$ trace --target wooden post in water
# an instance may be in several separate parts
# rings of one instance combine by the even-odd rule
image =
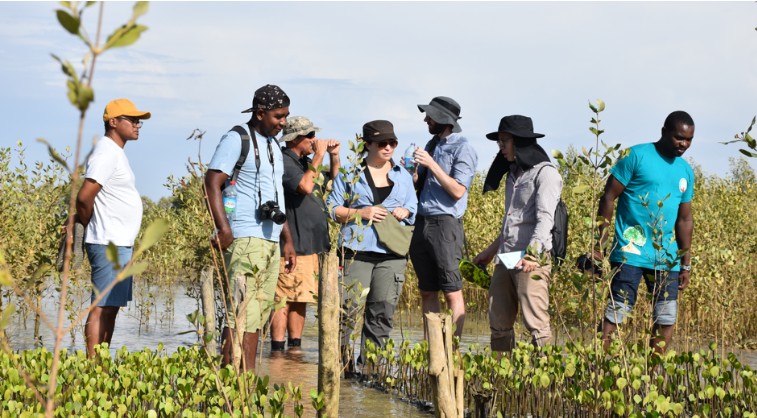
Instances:
[[[451,342],[451,324],[443,325],[447,321],[452,322],[448,314],[426,313],[426,322],[428,330],[429,352],[429,366],[428,370],[429,374],[436,384],[437,394],[437,404],[443,418],[457,418],[457,410],[456,399],[454,395],[454,380],[450,367],[452,353],[447,354],[445,347],[445,327],[449,330]]]
[[[205,336],[216,331],[215,310],[215,298],[213,286],[213,268],[206,267],[201,273],[201,297],[202,313],[205,318]],[[217,351],[216,340],[215,338],[206,344],[208,352],[212,356],[217,356]]]
[[[319,260],[320,269],[319,274],[318,309],[319,343],[318,391],[324,393],[323,401],[325,406],[318,412],[318,417],[324,417],[335,418],[339,416],[340,362],[339,319],[340,302],[339,297],[338,260],[336,254],[330,253],[319,253]]]

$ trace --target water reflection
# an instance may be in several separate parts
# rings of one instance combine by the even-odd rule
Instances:
[[[174,351],[180,346],[190,346],[197,341],[193,334],[177,335],[193,329],[185,317],[199,308],[199,303],[194,299],[187,297],[181,287],[177,287],[174,294],[172,315],[159,300],[155,311],[162,320],[156,324],[154,319],[148,326],[140,322],[133,305],[121,312],[117,320],[111,352],[124,346],[133,352],[147,347],[154,350],[161,342],[169,353]],[[310,410],[310,389],[317,389],[318,337],[317,323],[314,313],[314,305],[309,305],[301,348],[271,354],[270,338],[262,344],[262,365],[259,373],[270,376],[271,383],[290,383],[303,386],[303,401],[306,411]],[[340,389],[340,416],[358,417],[371,417],[380,416],[409,418],[430,416],[407,403],[392,398],[387,394],[374,389],[368,389],[353,381],[342,381]],[[421,342],[423,335],[419,314],[397,316],[391,337],[398,343],[404,336],[414,342]],[[489,328],[487,318],[468,315],[462,341],[465,350],[469,344],[479,343],[482,347],[489,344]],[[33,349],[35,344],[33,336],[33,315],[27,319],[26,331],[19,323],[14,324],[10,333],[13,349]],[[43,306],[43,310],[53,324],[57,324],[57,314],[56,301],[48,297]],[[744,365],[757,365],[757,356],[755,351],[739,351],[734,352]],[[75,342],[67,334],[62,345],[70,350],[84,349],[83,338],[80,334]],[[52,351],[54,341],[53,333],[43,324],[41,328],[42,344]],[[88,301],[84,301],[84,306],[88,306]],[[293,416],[291,409],[287,414]]]

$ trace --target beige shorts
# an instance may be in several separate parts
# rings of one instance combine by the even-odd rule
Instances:
[[[318,282],[316,276],[319,270],[319,262],[317,254],[304,256],[297,256],[295,271],[289,274],[285,273],[285,261],[283,256],[280,261],[280,268],[276,290],[275,301],[278,303],[285,295],[288,302],[314,303],[313,294],[318,294]]]

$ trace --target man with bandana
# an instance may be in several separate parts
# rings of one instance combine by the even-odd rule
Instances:
[[[487,135],[488,140],[497,141],[500,151],[494,161],[485,181],[484,193],[497,189],[503,176],[507,173],[505,214],[500,234],[487,249],[474,258],[473,263],[479,265],[488,265],[494,260],[496,264],[489,291],[489,317],[491,334],[491,350],[500,352],[512,350],[515,344],[514,326],[518,311],[518,302],[522,305],[523,321],[532,338],[532,344],[542,347],[552,340],[549,312],[549,286],[551,271],[550,252],[552,248],[552,229],[554,225],[554,213],[561,195],[563,182],[560,174],[543,149],[537,144],[536,139],[545,136],[534,132],[531,119],[524,116],[514,115],[501,118],[498,130]],[[524,253],[529,247],[536,253],[545,256],[547,263],[540,265],[536,259]],[[532,276],[539,276],[541,280],[535,280]]]
[[[274,137],[286,126],[290,102],[289,98],[277,85],[265,85],[255,92],[251,108],[241,113],[252,113],[251,119],[242,127],[251,140],[249,154],[240,169],[235,184],[237,196],[233,226],[228,223],[221,190],[233,183],[231,178],[242,151],[242,136],[233,129],[228,132],[221,138],[209,165],[205,181],[210,209],[213,215],[217,232],[212,246],[222,248],[229,286],[227,307],[229,322],[223,331],[222,340],[223,365],[229,364],[231,360],[231,330],[235,328],[236,319],[245,322],[242,346],[244,364],[247,370],[253,370],[261,325],[269,316],[280,269],[280,238],[283,242],[282,248],[285,273],[291,273],[296,265],[296,254],[287,221],[275,223],[270,211],[262,210],[269,202],[277,202],[280,212],[286,212],[282,179],[284,171],[282,150]],[[234,318],[234,312],[241,301],[247,301],[245,318]],[[258,153],[256,153],[253,140],[257,142]]]

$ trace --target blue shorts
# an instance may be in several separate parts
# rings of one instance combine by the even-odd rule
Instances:
[[[642,277],[646,284],[648,293],[652,295],[654,307],[653,316],[654,322],[660,325],[674,325],[677,317],[678,280],[679,272],[642,268],[630,265],[613,262],[612,267],[619,267],[611,283],[611,299],[608,304],[605,314],[606,319],[615,324],[622,323],[627,313],[631,312],[637,301],[637,293]]]
[[[107,258],[106,253],[107,245],[85,243],[85,248],[91,267],[92,272],[91,279],[93,290],[91,297],[91,302],[94,302],[98,295],[115,281],[118,273],[111,262]],[[132,275],[125,279],[114,286],[99,302],[96,306],[101,307],[109,306],[126,307],[128,302],[132,300]],[[118,251],[119,262],[123,267],[131,260],[133,247],[117,247]]]

